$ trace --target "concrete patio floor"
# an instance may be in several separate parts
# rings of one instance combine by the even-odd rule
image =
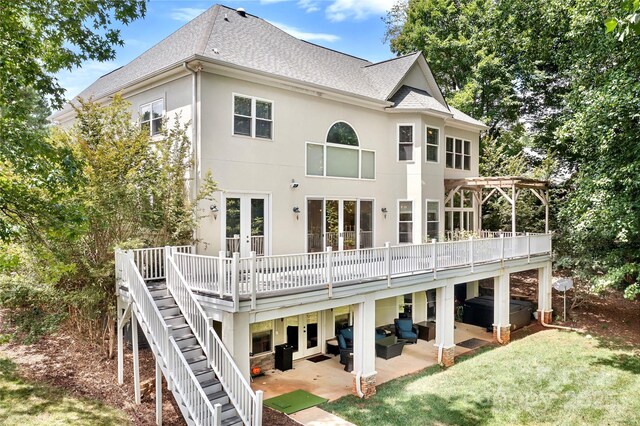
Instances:
[[[339,356],[333,356],[329,359],[316,363],[303,359],[294,361],[293,369],[284,372],[277,370],[266,371],[264,376],[256,377],[252,384],[252,389],[264,391],[264,399],[270,398],[296,390],[301,389],[327,399],[334,400],[351,393],[352,383],[352,373],[344,372],[344,366],[339,363]],[[408,344],[404,347],[402,355],[388,360],[376,357],[377,385],[396,378],[422,370],[437,363],[437,349],[434,345],[434,340],[429,341],[419,340],[416,344]],[[467,324],[456,322],[455,339],[456,344],[472,338],[476,338],[491,342],[492,334],[485,329]],[[456,355],[461,355],[471,350],[456,345]]]

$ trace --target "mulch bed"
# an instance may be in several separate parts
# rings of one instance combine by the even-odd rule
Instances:
[[[155,425],[155,360],[150,350],[140,350],[140,373],[141,381],[151,380],[150,393],[143,398],[141,406],[134,403],[133,375],[133,360],[132,353],[125,345],[124,368],[124,385],[117,385],[117,358],[109,359],[97,345],[88,342],[72,330],[62,330],[56,334],[45,337],[30,345],[11,343],[0,345],[0,352],[18,364],[21,376],[28,380],[38,382],[65,389],[72,396],[89,398],[101,401],[105,404],[122,410],[128,415],[132,425]],[[163,424],[168,425],[186,425],[171,394],[163,385]],[[299,426],[299,423],[283,414],[265,407],[263,414],[263,424],[278,426]],[[0,312],[0,322],[7,333],[7,327]]]

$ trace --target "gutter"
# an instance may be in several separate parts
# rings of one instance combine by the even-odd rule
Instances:
[[[192,130],[190,151],[191,151],[193,177],[193,183],[191,187],[191,197],[192,201],[196,199],[199,189],[199,181],[201,165],[200,164],[200,142],[198,136],[198,128],[199,124],[197,107],[198,103],[198,98],[197,94],[198,86],[198,77],[201,70],[202,66],[198,64],[195,70],[191,69],[186,61],[182,63],[183,68],[191,73],[192,77],[192,85],[191,122]],[[197,241],[197,230],[195,228],[193,234],[193,240]]]

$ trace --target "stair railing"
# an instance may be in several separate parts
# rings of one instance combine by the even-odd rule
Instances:
[[[158,350],[158,355],[167,366],[169,376],[167,381],[173,389],[177,391],[194,422],[199,426],[220,425],[221,419],[221,409],[219,405],[213,406],[189,366],[170,333],[171,326],[167,325],[140,273],[133,258],[130,254],[125,254],[129,257],[122,270],[122,280],[129,284],[129,291],[140,315],[140,320],[146,325],[153,343]]]
[[[213,328],[211,321],[206,314],[174,262],[172,249],[168,246],[165,251],[167,255],[165,263],[167,271],[167,285],[169,289],[199,342],[201,342],[209,364],[211,366],[241,418],[246,425],[260,426],[262,422],[263,391],[254,392],[236,364],[234,360]]]

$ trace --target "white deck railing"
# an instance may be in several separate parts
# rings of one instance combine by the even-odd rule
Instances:
[[[132,249],[134,261],[144,280],[157,280],[165,278],[165,272],[164,263],[166,256],[166,247],[156,247],[152,248]],[[194,253],[194,246],[188,245],[183,246],[175,246],[171,248],[181,253]]]
[[[176,253],[169,246],[166,251],[167,255],[165,265],[167,272],[167,286],[191,328],[192,332],[203,348],[209,364],[211,366],[241,418],[246,425],[258,426],[262,424],[262,407],[263,395],[262,391],[254,392],[241,373],[223,343],[213,329],[212,320],[208,317],[195,297],[187,282],[174,261],[174,257],[185,256],[189,259],[194,255]]]
[[[326,287],[331,295],[334,285],[377,279],[387,279],[408,274],[436,272],[444,270],[507,260],[551,253],[551,234],[536,234],[507,237],[438,242],[410,245],[403,245],[342,251],[333,251],[329,248],[324,252],[257,257],[253,254],[247,258],[240,258],[237,253],[231,258],[224,257],[224,251],[217,257],[178,253],[173,254],[176,265],[191,289],[223,297],[231,298],[237,305],[240,297],[251,297],[254,307],[257,296],[278,294],[284,291],[303,291]]]

